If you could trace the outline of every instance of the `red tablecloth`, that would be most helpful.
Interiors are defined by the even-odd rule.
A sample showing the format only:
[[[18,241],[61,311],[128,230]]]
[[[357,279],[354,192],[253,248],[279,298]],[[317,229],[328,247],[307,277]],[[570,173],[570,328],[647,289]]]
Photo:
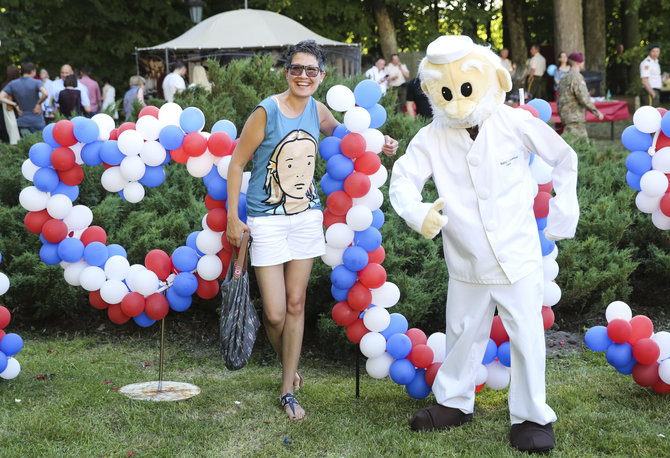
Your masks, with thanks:
[[[586,111],[586,122],[612,122],[631,118],[626,101],[613,101],[607,102],[595,102],[596,108],[603,113],[604,117],[603,121],[599,121],[597,117],[587,110]],[[552,112],[551,121],[557,123],[561,122],[557,112],[557,102],[550,102]]]

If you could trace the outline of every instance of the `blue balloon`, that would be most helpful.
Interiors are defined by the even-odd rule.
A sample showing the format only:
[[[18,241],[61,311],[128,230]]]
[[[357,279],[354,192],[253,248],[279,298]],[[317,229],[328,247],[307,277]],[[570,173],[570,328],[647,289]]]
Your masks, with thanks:
[[[143,185],[149,187],[158,187],[165,181],[166,175],[165,171],[162,166],[146,166],[144,176],[138,181]]]
[[[169,288],[166,293],[166,297],[168,301],[170,308],[178,312],[186,311],[190,306],[192,302],[192,296],[181,296],[176,293],[173,288]]]
[[[542,253],[542,256],[546,256],[548,255],[554,250],[555,246],[555,241],[551,241],[547,240],[542,230],[538,230],[538,233],[540,241]]]
[[[536,220],[537,226],[539,231],[543,231],[546,227],[548,218],[546,217],[542,218],[536,218]]]
[[[218,169],[216,165],[213,165],[208,174],[201,178],[206,187],[212,179],[219,177],[218,173]]]
[[[546,71],[548,75],[553,77],[557,68],[558,67],[554,64],[552,64],[547,67]]]
[[[552,112],[551,105],[545,100],[536,98],[528,102],[528,105],[535,107],[538,112],[539,118],[543,121],[548,123],[551,118]]]
[[[29,151],[29,158],[34,165],[41,167],[52,167],[51,156],[54,149],[53,147],[46,143],[41,142],[33,144]]]
[[[369,79],[367,79],[358,83],[354,89],[354,93],[356,105],[366,108],[371,107],[378,103],[382,96],[382,91],[380,86],[375,82]]]
[[[530,153],[529,156],[529,164],[530,166],[533,162],[535,157],[535,154],[534,153]]]
[[[407,359],[400,359],[393,362],[390,367],[390,376],[392,380],[396,383],[400,385],[407,385],[414,379],[416,372],[414,365]]]
[[[14,333],[9,333],[4,336],[0,341],[0,350],[7,356],[12,356],[17,354],[23,347],[23,340],[18,334]]]
[[[607,334],[607,328],[604,326],[595,326],[587,330],[584,338],[586,344],[589,349],[593,351],[598,352],[606,351],[609,346],[614,342],[610,339]]]
[[[166,155],[165,159],[161,165],[162,166],[164,166],[168,164],[171,160],[171,155],[170,151],[166,150]]]
[[[182,272],[191,272],[196,270],[199,258],[196,251],[192,248],[185,246],[180,246],[174,250],[171,257],[174,267],[178,270]]]
[[[109,257],[116,256],[122,256],[122,257],[127,259],[127,253],[124,247],[118,244],[111,244],[107,246],[108,252]]]
[[[386,351],[395,359],[402,359],[408,356],[412,349],[412,343],[410,339],[406,334],[402,333],[397,333],[390,336],[387,342],[386,347]]]
[[[188,107],[182,111],[179,119],[179,123],[182,129],[185,133],[196,132],[200,130],[204,127],[205,121],[205,117],[202,111],[195,107]]]
[[[8,364],[8,359],[6,355],[2,352],[0,352],[0,373],[4,371],[6,368]]]
[[[93,120],[86,118],[82,117],[80,121],[75,123],[73,131],[75,137],[79,142],[84,143],[91,143],[97,141],[99,134],[100,134],[98,125]],[[76,118],[75,118],[72,119],[73,123]]]
[[[100,150],[104,142],[100,141],[97,141],[84,145],[81,151],[81,156],[82,160],[86,165],[91,166],[96,166],[101,164],[102,160],[100,157]]]
[[[108,140],[102,144],[99,153],[101,160],[107,164],[112,165],[120,165],[122,161],[126,156],[119,150],[117,140]]]
[[[197,246],[196,242],[198,234],[202,231],[195,231],[190,233],[186,240],[186,246],[191,248],[195,250],[199,256],[204,256],[205,254],[198,249]]]
[[[348,269],[343,265],[337,265],[331,272],[330,278],[332,283],[336,288],[343,289],[348,289],[352,287],[356,282],[358,278],[357,273],[352,271]]]
[[[78,198],[79,194],[79,187],[75,185],[76,186],[69,186],[61,182],[59,182],[56,187],[51,193],[53,195],[58,194],[62,194],[67,196],[70,200],[74,202]]]
[[[382,236],[378,229],[372,226],[362,231],[356,231],[354,234],[354,245],[362,247],[365,251],[370,252],[376,250],[381,245],[382,241]]]
[[[381,209],[377,209],[372,212],[373,220],[371,226],[379,230],[383,225],[385,221],[385,216],[382,210]]]
[[[67,237],[57,244],[58,245],[57,252],[59,257],[63,260],[67,262],[73,263],[79,261],[83,257],[84,251],[84,245],[79,239],[72,237]]]
[[[107,247],[103,242],[95,241],[88,244],[84,249],[84,258],[89,265],[94,266],[103,266],[106,262],[109,257],[109,252]]]
[[[335,300],[339,302],[348,300],[348,296],[349,288],[345,289],[338,288],[332,284],[331,289],[331,294]]]
[[[652,144],[653,140],[651,135],[640,131],[633,125],[632,125],[623,130],[621,139],[623,146],[630,151],[647,151]]]
[[[371,116],[371,122],[369,127],[375,129],[379,128],[386,122],[387,118],[387,113],[383,106],[379,104],[376,104],[371,107],[366,108]]]
[[[494,340],[489,338],[489,340],[485,352],[482,362],[482,364],[488,364],[494,361],[497,355],[498,348]]]
[[[0,263],[2,259],[2,254],[0,252]],[[1,372],[1,371],[0,370],[0,372]]]
[[[629,343],[626,342],[622,343],[613,343],[607,348],[606,353],[606,358],[609,364],[615,367],[622,367],[626,366],[630,363],[633,358],[632,351],[632,347]]]
[[[159,134],[159,141],[163,147],[169,150],[175,150],[182,146],[184,136],[184,132],[178,127],[173,125],[169,125],[162,128]]]
[[[319,152],[322,158],[326,161],[330,159],[333,155],[341,153],[340,145],[341,139],[335,136],[331,136],[323,139],[319,145]]]
[[[399,333],[404,334],[408,331],[408,321],[402,314],[398,313],[391,313],[390,316],[390,322],[387,328],[380,333],[388,340],[392,335]]]
[[[50,192],[54,190],[58,185],[60,181],[57,172],[53,168],[47,167],[42,167],[36,171],[33,177],[33,182],[36,187],[41,191],[46,192]]]
[[[152,325],[157,321],[153,319],[152,319],[147,316],[145,312],[142,312],[140,315],[133,317],[133,319],[137,325],[141,326],[142,327],[148,327]]]
[[[652,157],[645,151],[633,151],[627,156],[626,161],[626,166],[629,171],[637,175],[642,175],[648,171],[652,169]]]
[[[227,120],[219,120],[213,125],[211,129],[211,133],[221,131],[227,133],[233,140],[237,138],[237,130],[235,126],[231,121]]]
[[[208,194],[214,199],[221,201],[227,200],[228,195],[227,192],[227,181],[219,176],[217,171],[217,178],[212,178],[206,186]]]
[[[238,206],[238,216],[245,224],[247,221],[247,205],[246,194],[244,193],[240,193],[239,195]],[[227,206],[227,199],[226,201],[226,208]]]
[[[661,127],[662,132],[667,136],[670,137],[670,115],[667,114],[667,111],[663,116],[662,118]]]
[[[332,135],[341,139],[345,136],[350,132],[346,127],[344,124],[339,124],[335,129]]]
[[[426,369],[418,369],[413,380],[408,384],[406,386],[406,391],[412,398],[417,399],[423,399],[427,397],[432,391],[431,386],[427,382],[425,378]]]
[[[55,126],[55,123],[51,123],[46,125],[44,129],[42,131],[42,135],[44,142],[45,142],[54,148],[61,146],[53,137],[53,130]]]
[[[327,172],[333,179],[340,180],[345,180],[354,170],[354,165],[352,160],[342,154],[335,154],[327,161],[326,168]]]
[[[369,261],[369,257],[367,251],[361,247],[355,246],[351,246],[346,248],[343,254],[343,263],[346,268],[354,272],[358,272],[368,265]]]
[[[619,367],[615,367],[616,370],[620,373],[624,375],[628,375],[632,374],[633,370],[633,369],[637,363],[637,362],[633,357],[630,362],[627,365]]]
[[[501,364],[507,367],[511,367],[510,341],[505,342],[501,343],[497,350],[497,357]]]
[[[326,173],[322,177],[320,181],[320,186],[325,195],[329,195],[335,191],[344,191],[344,180],[337,180],[333,178],[330,174]]]
[[[175,276],[172,287],[175,293],[181,296],[190,296],[194,294],[198,286],[198,282],[196,277],[193,273],[187,272],[180,272]]]
[[[633,173],[629,171],[626,175],[626,181],[629,186],[633,189],[637,191],[641,191],[640,180],[641,182],[641,175],[638,175]]]
[[[48,265],[54,265],[59,264],[62,260],[58,254],[58,244],[53,244],[46,242],[40,249],[39,255],[41,260]]]

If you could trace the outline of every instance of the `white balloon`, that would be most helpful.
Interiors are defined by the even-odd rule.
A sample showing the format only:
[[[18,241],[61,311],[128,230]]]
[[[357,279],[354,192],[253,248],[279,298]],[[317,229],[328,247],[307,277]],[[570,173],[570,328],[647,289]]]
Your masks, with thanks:
[[[333,268],[343,263],[343,254],[346,248],[335,247],[327,243],[325,249],[325,254],[321,256],[322,261],[327,265]]]
[[[120,255],[114,255],[109,258],[106,262],[104,266],[104,270],[106,275],[109,280],[116,280],[120,281],[124,280],[127,276],[130,269],[130,265],[127,259]]]
[[[64,278],[67,283],[73,286],[80,286],[80,281],[81,273],[88,265],[85,260],[80,260],[74,263],[71,263],[64,268]]]
[[[29,186],[23,189],[22,189],[19,195],[19,203],[26,211],[40,211],[46,208],[50,197],[48,193],[41,191],[36,186]]]
[[[31,159],[26,159],[22,164],[21,171],[22,169],[22,174],[27,180],[32,182],[35,173],[40,167],[34,164],[29,160]]]
[[[382,150],[383,146],[385,142],[384,134],[377,129],[368,128],[360,134],[365,138],[366,144],[366,151],[370,151],[379,154]]]
[[[551,307],[555,305],[560,301],[561,295],[561,290],[557,283],[550,281],[544,281],[544,290],[543,305]]]
[[[0,378],[7,379],[12,379],[16,377],[20,372],[21,368],[20,363],[16,359],[12,357],[7,357],[7,366],[4,371],[0,373]]]
[[[145,190],[141,183],[133,181],[128,183],[123,189],[123,193],[125,200],[131,203],[137,203],[141,201],[145,195]]]
[[[227,179],[228,170],[232,156],[228,155],[223,157],[222,157],[217,165],[217,170],[219,174],[222,178]]]
[[[116,126],[115,127],[115,122],[113,118],[107,114],[103,113],[98,113],[91,118],[98,126],[100,130],[105,130],[109,132],[113,130]]]
[[[67,216],[65,217],[63,221],[67,226],[69,231],[73,231],[82,230],[88,227],[92,223],[93,219],[93,213],[87,206],[83,205],[75,205]]]
[[[367,329],[373,332],[380,332],[384,330],[389,326],[390,322],[390,314],[385,308],[378,306],[370,308],[364,312],[363,323]]]
[[[346,224],[342,223],[335,223],[327,228],[325,237],[327,244],[333,247],[340,248],[344,249],[350,245],[353,241],[354,237],[354,232]]]
[[[636,110],[633,117],[633,123],[638,130],[644,133],[653,133],[659,130],[661,126],[662,115],[660,113],[657,109],[651,106],[643,106]]]
[[[223,248],[222,237],[222,232],[215,232],[209,229],[200,231],[196,238],[196,246],[202,253],[215,255],[217,253]]]
[[[667,384],[670,384],[670,359],[666,359],[666,360],[660,362],[659,368],[658,370],[659,376],[662,381]]]
[[[62,219],[66,218],[68,214],[72,211],[73,205],[71,200],[66,195],[62,194],[55,194],[50,197],[47,203],[46,209],[49,215],[53,218],[58,219]]]
[[[366,229],[372,224],[373,218],[372,211],[364,205],[355,205],[347,211],[346,219],[347,225],[354,231],[362,231]]]
[[[216,279],[221,275],[223,269],[223,265],[221,259],[217,255],[213,254],[206,254],[200,258],[197,264],[197,272],[200,277],[204,280],[209,281]]]
[[[539,156],[535,154],[533,161],[530,166],[531,174],[538,184],[545,184],[552,180],[552,174],[553,168],[548,164]]]
[[[122,161],[120,165],[120,170],[121,174],[125,180],[130,181],[139,181],[144,175],[146,171],[146,166],[142,159],[136,155],[132,156],[125,157]]]
[[[554,247],[554,248],[551,253],[549,253],[546,257],[550,258],[555,260],[557,258],[558,254],[558,248],[556,244]]]
[[[161,126],[161,128],[168,125],[172,125],[179,126],[179,119],[183,110],[178,104],[172,102],[168,102],[160,107],[159,112],[158,118]]]
[[[666,216],[660,209],[652,213],[652,222],[654,226],[661,230],[670,230],[670,217]]]
[[[159,280],[155,273],[151,270],[145,269],[134,274],[132,284],[135,291],[145,296],[145,297],[155,293],[159,286]]]
[[[369,376],[376,379],[382,379],[389,375],[390,367],[394,360],[388,353],[384,353],[377,357],[368,359],[366,362],[366,370]]]
[[[383,335],[377,332],[369,332],[363,336],[359,344],[360,350],[363,355],[369,358],[375,358],[380,356],[384,354],[386,349],[386,340]]]
[[[83,161],[81,157],[81,151],[84,145],[84,143],[79,142],[74,145],[70,146],[70,149],[74,152],[75,156],[75,162],[80,165],[82,165]]]
[[[369,128],[371,120],[370,114],[365,108],[361,107],[355,107],[350,109],[345,113],[344,118],[344,123],[349,131],[357,133],[361,133]]]
[[[246,194],[248,189],[249,181],[251,177],[251,172],[243,172],[240,192]]]
[[[201,222],[201,226],[203,230],[211,230],[207,224],[207,221],[206,223],[208,213],[207,213],[203,215]]]
[[[158,139],[161,128],[160,122],[155,116],[146,115],[139,118],[136,123],[136,131],[141,135],[144,140],[151,141]]]
[[[543,260],[543,268],[544,280],[549,282],[555,279],[559,272],[559,267],[557,263],[554,259],[544,256],[542,262]]]
[[[103,128],[99,128],[99,135],[97,139],[99,141],[108,141],[110,137],[111,133],[112,132]]]
[[[433,351],[434,358],[433,359],[433,363],[443,363],[446,353],[446,334],[441,332],[435,332],[429,336],[427,340],[427,344]]]
[[[369,176],[371,183],[372,187],[377,188],[383,186],[386,181],[388,177],[388,171],[382,164],[377,171],[372,175]]]
[[[353,92],[347,87],[343,85],[334,85],[328,90],[326,98],[328,106],[335,111],[344,112],[355,107],[355,97]]]
[[[9,278],[4,273],[0,272],[0,296],[4,294],[8,291],[10,284]]]
[[[206,151],[206,152],[199,156],[193,157],[189,157],[186,164],[189,174],[197,178],[201,178],[207,175],[211,170],[213,166],[214,160],[214,156],[210,153]]]
[[[487,374],[486,383],[491,389],[496,390],[501,390],[508,386],[510,379],[510,374],[508,368],[504,366],[498,361],[495,361],[487,365]]]
[[[111,167],[104,171],[101,177],[101,183],[104,189],[110,192],[117,192],[122,190],[128,182],[129,180],[123,177],[119,166]]]
[[[102,268],[95,266],[88,266],[81,271],[79,281],[81,285],[85,290],[90,291],[94,291],[100,289],[106,280],[106,276]]]
[[[614,301],[609,304],[606,309],[606,318],[608,323],[614,319],[623,319],[627,321],[630,321],[632,317],[632,312],[629,306],[625,303],[621,301]]]
[[[644,213],[651,214],[660,209],[660,203],[662,196],[650,196],[644,193],[640,192],[636,194],[635,202],[636,206],[640,211]]]
[[[658,361],[662,361],[666,359],[670,358],[670,332],[664,331],[659,331],[661,332],[654,333],[651,339],[658,344],[660,351]]]
[[[488,370],[486,366],[480,363],[475,380],[475,385],[478,386],[486,382],[486,380],[488,376]]]
[[[100,287],[100,295],[102,299],[106,302],[110,304],[117,304],[121,302],[123,298],[128,292],[126,285],[120,280],[108,280]]]
[[[381,287],[371,290],[372,296],[372,304],[380,307],[389,308],[395,305],[399,301],[400,297],[400,291],[398,287],[394,283],[386,281]]]
[[[367,194],[359,198],[352,198],[353,205],[362,205],[368,208],[372,211],[376,210],[380,208],[384,200],[382,192],[376,187],[371,187]]]
[[[133,281],[137,273],[146,270],[146,266],[139,264],[134,264],[130,266],[130,267],[125,280],[127,284],[131,291],[136,291]]]
[[[652,158],[652,169],[660,171],[664,173],[670,173],[670,147],[664,147],[657,151]]]
[[[649,196],[661,196],[665,194],[669,184],[667,176],[663,172],[656,170],[647,171],[641,178],[640,183],[641,191]]]
[[[166,157],[166,151],[164,147],[157,141],[153,140],[149,140],[144,143],[141,151],[140,151],[139,155],[143,162],[148,166],[159,166],[165,161]],[[144,116],[139,119],[150,118],[157,119],[150,116]]]

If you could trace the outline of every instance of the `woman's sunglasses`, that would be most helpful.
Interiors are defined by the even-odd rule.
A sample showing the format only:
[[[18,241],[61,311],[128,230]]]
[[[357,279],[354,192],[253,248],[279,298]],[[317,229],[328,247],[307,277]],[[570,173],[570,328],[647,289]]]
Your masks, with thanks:
[[[318,76],[321,72],[320,68],[316,66],[308,66],[302,65],[292,64],[287,67],[290,75],[295,76],[301,76],[304,70],[307,76],[312,78]]]

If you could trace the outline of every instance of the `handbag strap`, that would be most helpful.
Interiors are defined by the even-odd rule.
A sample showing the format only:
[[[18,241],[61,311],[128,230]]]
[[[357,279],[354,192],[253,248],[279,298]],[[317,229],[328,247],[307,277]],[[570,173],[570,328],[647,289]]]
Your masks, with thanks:
[[[248,249],[250,242],[250,236],[249,232],[243,232],[239,250],[237,250],[237,256],[234,262],[234,278],[239,279],[243,272],[247,270],[248,253]]]

